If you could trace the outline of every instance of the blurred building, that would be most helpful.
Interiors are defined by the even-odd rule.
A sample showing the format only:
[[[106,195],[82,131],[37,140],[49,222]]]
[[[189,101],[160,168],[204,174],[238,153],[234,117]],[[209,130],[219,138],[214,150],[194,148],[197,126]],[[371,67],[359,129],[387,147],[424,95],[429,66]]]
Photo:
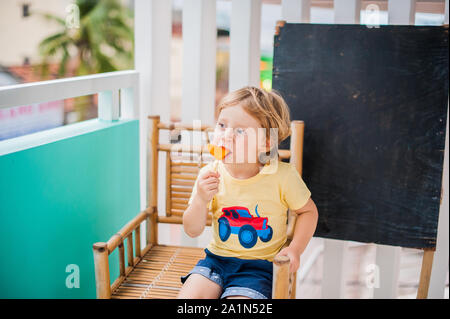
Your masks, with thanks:
[[[40,41],[46,37],[58,31],[61,27],[54,22],[48,21],[34,13],[52,13],[59,16],[64,16],[67,5],[71,3],[71,0],[48,0],[44,1],[34,0],[9,0],[0,2],[0,41],[2,48],[0,55],[0,65],[7,66],[14,66],[40,63],[41,61],[37,48]]]

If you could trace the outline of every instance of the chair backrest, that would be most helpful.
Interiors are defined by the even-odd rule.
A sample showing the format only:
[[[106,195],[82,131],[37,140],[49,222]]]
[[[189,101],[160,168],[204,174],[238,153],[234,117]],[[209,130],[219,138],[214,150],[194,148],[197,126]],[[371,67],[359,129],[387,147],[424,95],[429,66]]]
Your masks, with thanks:
[[[151,155],[151,160],[149,172],[150,178],[149,197],[149,206],[157,210],[158,186],[158,166],[159,152],[164,152],[166,155],[165,168],[166,174],[166,207],[165,216],[158,216],[158,222],[174,223],[178,224],[182,224],[182,216],[185,210],[188,206],[188,201],[200,169],[214,159],[209,153],[207,149],[207,145],[210,140],[210,136],[213,132],[213,127],[207,126],[196,127],[179,123],[173,124],[167,124],[160,122],[160,116],[149,116],[150,122]],[[291,121],[291,127],[290,150],[277,150],[281,159],[289,159],[301,176],[302,168],[304,125],[304,121]],[[201,144],[194,145],[172,144],[163,144],[159,143],[160,130],[197,132],[202,136],[201,140]],[[295,223],[295,216],[289,214],[288,223],[288,240],[292,239],[293,231]],[[208,225],[211,225],[211,211],[208,220]]]

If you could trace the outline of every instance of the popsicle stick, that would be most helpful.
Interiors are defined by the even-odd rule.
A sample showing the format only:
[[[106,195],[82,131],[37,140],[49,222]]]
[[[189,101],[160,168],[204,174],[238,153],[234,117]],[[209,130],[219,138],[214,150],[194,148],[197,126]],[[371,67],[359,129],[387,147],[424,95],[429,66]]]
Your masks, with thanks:
[[[213,172],[217,172],[218,162],[220,161],[216,160],[215,160],[213,164],[213,169],[212,167]],[[208,210],[211,211],[212,209],[212,204],[213,200],[211,200],[208,205]]]

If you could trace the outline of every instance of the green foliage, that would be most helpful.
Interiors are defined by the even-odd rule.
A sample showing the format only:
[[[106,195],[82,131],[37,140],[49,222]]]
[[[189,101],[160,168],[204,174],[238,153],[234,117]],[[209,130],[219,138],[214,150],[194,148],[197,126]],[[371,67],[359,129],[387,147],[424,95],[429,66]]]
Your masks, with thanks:
[[[78,0],[74,2],[79,8],[79,28],[72,27],[67,23],[66,18],[47,13],[37,13],[47,20],[60,25],[60,31],[42,40],[39,45],[39,52],[43,58],[42,73],[44,77],[48,74],[48,60],[55,56],[61,57],[58,73],[60,77],[66,75],[67,64],[71,58],[77,57],[78,63],[74,75],[83,75],[114,71],[133,67],[133,54],[134,38],[132,24],[132,14],[128,8],[124,6],[117,0]]]

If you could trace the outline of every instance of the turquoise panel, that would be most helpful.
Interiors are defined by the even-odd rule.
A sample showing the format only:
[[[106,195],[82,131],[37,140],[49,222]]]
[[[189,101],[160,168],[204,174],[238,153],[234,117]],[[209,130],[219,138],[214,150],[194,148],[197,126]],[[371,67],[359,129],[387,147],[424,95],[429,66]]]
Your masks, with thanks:
[[[80,125],[89,126],[83,133],[68,137],[57,139],[49,143],[0,155],[0,298],[95,298],[95,281],[92,246],[96,241],[105,241],[115,233],[139,212],[139,123],[135,120],[123,120],[110,123],[100,122],[96,119]],[[117,253],[110,255],[111,279],[118,275]],[[76,124],[57,129],[61,132],[76,131]],[[79,288],[71,287],[76,283],[74,270],[79,267]],[[12,140],[7,143],[16,143]]]

